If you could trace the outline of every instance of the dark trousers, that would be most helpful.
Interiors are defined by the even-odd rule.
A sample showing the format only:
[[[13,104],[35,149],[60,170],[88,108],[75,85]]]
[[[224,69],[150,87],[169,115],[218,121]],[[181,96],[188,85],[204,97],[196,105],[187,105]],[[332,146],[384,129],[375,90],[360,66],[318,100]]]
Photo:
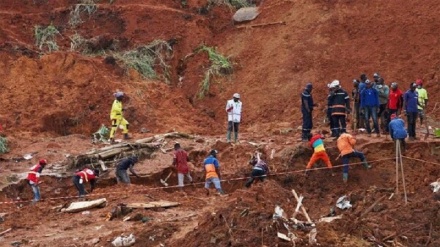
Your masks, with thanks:
[[[354,151],[354,152],[344,155],[341,158],[343,165],[343,173],[348,173],[349,167],[349,159],[353,157],[355,158],[359,158],[361,162],[365,162],[366,160],[364,154],[362,152]]]
[[[227,133],[227,137],[228,143],[231,139],[231,132],[234,132],[234,138],[236,142],[238,138],[239,126],[240,123],[238,122],[228,121]]]
[[[340,137],[338,136],[342,133],[346,133],[346,116],[345,114],[343,115],[332,115],[332,120],[334,125],[334,129],[336,136],[334,137]]]
[[[75,186],[79,193],[79,196],[85,196],[87,193],[86,192],[83,184],[80,184],[80,176],[76,175],[74,175],[72,180]]]
[[[264,181],[265,177],[265,172],[262,170],[257,169],[253,169],[251,174],[251,178],[249,178],[245,185],[246,187],[250,187],[251,185],[254,181],[256,179],[260,180],[261,182]]]
[[[387,104],[381,104],[379,107],[378,118],[378,122],[380,119],[380,128],[383,132],[384,131],[386,130],[386,126],[385,128],[386,123],[387,115],[389,115],[388,111],[387,110]]]
[[[327,111],[327,119],[328,119],[331,132],[331,136],[334,137],[338,136],[337,135],[335,126],[332,116],[331,112],[331,108],[328,108]]]
[[[407,112],[407,125],[408,133],[409,137],[411,137],[415,138],[416,136],[416,122],[418,114],[417,112]]]
[[[309,112],[305,110],[302,110],[303,119],[302,128],[302,139],[304,140],[308,140],[310,134],[313,127],[312,116],[312,112]]]
[[[371,134],[371,127],[369,121],[370,117],[371,117],[373,121],[373,125],[375,132],[375,133],[379,133],[379,129],[377,115],[377,107],[373,106],[367,106],[369,107],[364,107],[365,121],[367,133]]]
[[[397,109],[388,109],[388,114],[386,114],[386,118],[385,131],[388,132],[389,132],[389,124],[391,120],[391,115],[393,114],[397,114]]]

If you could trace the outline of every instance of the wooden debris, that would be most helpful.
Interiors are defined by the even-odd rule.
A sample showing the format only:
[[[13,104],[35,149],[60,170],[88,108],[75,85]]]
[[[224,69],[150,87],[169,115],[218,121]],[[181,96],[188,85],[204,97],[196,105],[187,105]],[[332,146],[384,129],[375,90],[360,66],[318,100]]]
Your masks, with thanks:
[[[277,233],[278,238],[283,239],[281,240],[289,241],[290,243],[291,240],[288,236],[282,233],[278,232]]]
[[[8,229],[4,231],[0,232],[0,236],[2,236],[7,233],[11,231],[13,229],[11,228]]]
[[[177,202],[173,202],[162,200],[158,200],[160,201],[156,201],[145,203],[130,203],[126,205],[126,207],[131,208],[146,208],[144,209],[153,208],[165,208],[174,207],[179,205],[181,204]]]
[[[377,200],[369,207],[364,211],[365,212],[361,214],[360,218],[362,218],[370,212],[371,212],[374,207],[386,197],[386,195],[383,196]]]
[[[318,220],[318,222],[322,222],[329,223],[337,219],[342,219],[342,215],[337,215],[339,216],[327,217],[323,217]]]
[[[278,22],[262,23],[261,24],[247,25],[237,26],[236,28],[240,29],[243,28],[248,28],[261,27],[275,25],[284,25],[287,23],[283,21],[278,21]]]
[[[73,202],[68,206],[70,207],[60,210],[63,212],[74,213],[86,210],[97,207],[102,207],[106,206],[107,202],[106,198],[103,198],[94,200],[90,201],[78,202]]]
[[[301,207],[302,212],[306,218],[308,222],[309,223],[313,224],[313,223],[310,218],[305,209],[303,205],[299,206]],[[292,193],[297,201],[299,202],[299,198],[295,190],[293,189],[292,188]]]

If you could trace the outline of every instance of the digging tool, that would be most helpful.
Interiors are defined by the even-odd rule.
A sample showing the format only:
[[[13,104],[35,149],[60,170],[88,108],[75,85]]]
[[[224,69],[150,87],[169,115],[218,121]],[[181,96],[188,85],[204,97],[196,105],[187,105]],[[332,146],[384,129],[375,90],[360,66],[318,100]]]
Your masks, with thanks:
[[[164,180],[162,179],[160,179],[160,182],[166,187],[168,187],[168,185],[167,181],[173,172],[174,171],[170,171],[170,172]]]

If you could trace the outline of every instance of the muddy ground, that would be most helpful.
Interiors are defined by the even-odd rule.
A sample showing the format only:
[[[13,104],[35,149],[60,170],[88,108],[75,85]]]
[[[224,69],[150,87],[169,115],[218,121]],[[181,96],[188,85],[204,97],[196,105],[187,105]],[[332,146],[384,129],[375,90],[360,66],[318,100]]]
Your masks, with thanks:
[[[224,5],[207,8],[207,0],[188,0],[185,6],[175,0],[154,0],[100,1],[91,15],[81,13],[82,22],[75,26],[69,24],[72,9],[82,1],[0,0],[0,84],[2,91],[0,114],[1,134],[8,138],[9,152],[0,156],[0,213],[6,213],[0,223],[0,232],[12,229],[0,236],[0,245],[43,246],[111,246],[111,241],[120,235],[133,233],[136,238],[135,246],[290,246],[294,243],[277,238],[277,232],[289,234],[281,220],[273,220],[274,208],[279,204],[290,218],[297,207],[291,189],[304,196],[304,206],[317,227],[316,242],[322,246],[439,246],[439,204],[430,187],[439,177],[438,139],[431,136],[424,141],[425,125],[417,127],[418,140],[410,143],[404,159],[408,204],[404,203],[402,186],[395,192],[394,144],[385,136],[378,138],[359,135],[357,148],[365,152],[374,167],[370,171],[356,165],[351,168],[349,184],[343,185],[340,167],[335,168],[335,178],[324,168],[304,177],[303,170],[313,150],[298,141],[301,118],[298,96],[307,81],[314,82],[314,97],[319,105],[314,114],[315,129],[326,129],[323,121],[328,82],[338,78],[346,90],[351,91],[351,80],[363,72],[369,75],[379,72],[388,84],[396,80],[403,91],[413,79],[422,78],[429,93],[428,126],[440,128],[438,105],[438,42],[439,4],[435,1],[414,2],[368,0],[362,1],[291,1],[287,0],[257,1],[260,14],[253,22],[235,23],[230,19],[236,10]],[[184,192],[175,189],[176,175],[170,177],[170,187],[163,189],[160,180],[170,172],[171,152],[156,151],[152,159],[142,159],[136,168],[144,176],[128,187],[116,185],[112,169],[101,177],[97,188],[87,199],[107,198],[108,206],[72,214],[60,212],[61,207],[78,200],[71,181],[73,170],[66,166],[70,158],[101,148],[107,144],[92,144],[90,136],[103,124],[109,126],[108,115],[115,90],[122,90],[127,94],[125,116],[130,123],[130,133],[135,140],[166,132],[177,131],[197,135],[196,139],[177,139],[189,152],[196,185],[185,187]],[[171,71],[167,84],[160,73],[158,79],[149,79],[115,61],[116,53],[135,49],[158,39],[172,42],[172,54],[165,59]],[[229,196],[204,195],[201,162],[211,148],[218,149],[225,180],[222,185]],[[235,68],[225,76],[215,76],[204,99],[197,97],[205,73],[210,64],[207,54],[193,54],[201,44],[213,47],[230,59]],[[233,145],[224,142],[225,119],[224,105],[234,92],[240,92],[244,107],[239,144]],[[271,176],[264,182],[246,189],[242,186],[250,172],[248,157],[258,147],[270,157]],[[41,186],[43,201],[31,206],[32,192],[22,179],[39,158],[46,158],[50,163],[43,173]],[[135,210],[107,221],[105,216],[122,203],[157,201],[166,200],[180,202],[179,206],[166,209]],[[58,51],[50,52],[37,46],[34,37],[35,27],[53,24],[60,32],[56,37]],[[339,197],[346,194],[353,205],[351,209],[335,211],[342,218],[329,223],[317,222],[322,217],[328,215]],[[310,225],[290,225],[291,232],[297,237],[296,246],[309,246]],[[71,50],[71,39],[75,33],[88,40],[87,50]],[[334,164],[339,165],[335,143],[327,138],[326,146]],[[23,154],[32,154],[32,160],[23,160]],[[122,221],[127,216],[134,217],[133,221]],[[307,219],[300,214],[298,220]]]

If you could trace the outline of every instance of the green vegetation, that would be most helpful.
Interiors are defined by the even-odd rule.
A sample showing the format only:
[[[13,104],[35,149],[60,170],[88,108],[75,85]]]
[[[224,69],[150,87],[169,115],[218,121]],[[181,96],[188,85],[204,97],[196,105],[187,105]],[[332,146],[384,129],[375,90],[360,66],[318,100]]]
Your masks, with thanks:
[[[171,82],[170,81],[170,75],[169,66],[166,61],[172,54],[172,48],[166,41],[160,40],[153,40],[150,44],[136,48],[136,49],[128,51],[122,53],[118,53],[114,54],[115,58],[120,61],[124,64],[125,68],[130,68],[134,69],[138,72],[145,78],[153,79],[157,79],[158,75],[155,70],[158,65],[162,71],[163,77],[162,79],[167,83]]]
[[[60,34],[57,28],[52,24],[48,25],[50,26],[45,27],[39,26],[35,26],[34,33],[35,38],[36,42],[36,46],[41,50],[43,50],[45,46],[49,52],[55,51],[58,50],[58,46],[56,42],[56,35]]]
[[[200,88],[198,94],[198,96],[201,100],[209,91],[211,80],[213,76],[222,76],[227,75],[232,73],[233,69],[233,65],[228,58],[218,53],[217,52],[214,47],[202,46],[196,49],[196,53],[205,52],[207,53],[211,64],[207,71],[206,70],[204,78],[201,83]]]
[[[5,137],[0,136],[0,154],[7,153],[9,151],[7,138]]]
[[[69,24],[73,27],[75,27],[83,22],[82,17],[81,19],[81,14],[84,13],[88,14],[89,17],[93,15],[97,10],[98,8],[96,3],[100,1],[98,0],[79,0],[79,3],[74,5],[71,9],[70,13]]]

